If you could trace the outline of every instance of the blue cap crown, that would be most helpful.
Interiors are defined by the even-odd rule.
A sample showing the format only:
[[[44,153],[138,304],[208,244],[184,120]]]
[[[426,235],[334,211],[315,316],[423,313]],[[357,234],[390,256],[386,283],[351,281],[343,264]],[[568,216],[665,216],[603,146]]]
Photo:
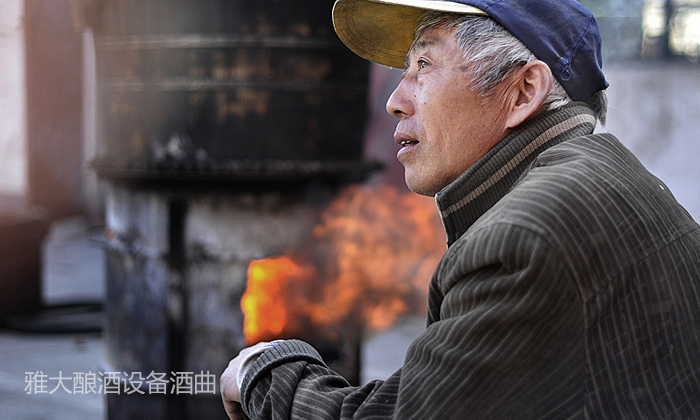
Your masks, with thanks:
[[[455,2],[473,6],[485,12],[504,27],[532,51],[537,58],[548,64],[554,75],[573,100],[586,101],[596,92],[609,87],[602,70],[601,37],[596,19],[588,9],[575,0],[459,0]]]

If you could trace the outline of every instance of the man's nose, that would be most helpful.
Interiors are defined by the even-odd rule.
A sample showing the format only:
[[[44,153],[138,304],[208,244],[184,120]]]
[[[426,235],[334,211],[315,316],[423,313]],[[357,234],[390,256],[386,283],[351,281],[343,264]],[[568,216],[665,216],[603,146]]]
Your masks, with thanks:
[[[406,86],[405,79],[402,79],[389,97],[386,104],[386,109],[388,113],[400,119],[404,116],[410,115],[412,108],[406,90]]]

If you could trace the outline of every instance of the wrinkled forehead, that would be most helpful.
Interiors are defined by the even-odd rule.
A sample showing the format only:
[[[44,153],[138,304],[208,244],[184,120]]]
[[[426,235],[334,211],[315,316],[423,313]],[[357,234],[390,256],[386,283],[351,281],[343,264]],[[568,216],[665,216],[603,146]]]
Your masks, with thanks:
[[[422,28],[422,30],[416,32],[416,37],[406,53],[404,66],[407,67],[410,59],[416,55],[420,54],[434,47],[441,47],[450,40],[451,36],[455,41],[455,28],[442,24],[437,24]]]

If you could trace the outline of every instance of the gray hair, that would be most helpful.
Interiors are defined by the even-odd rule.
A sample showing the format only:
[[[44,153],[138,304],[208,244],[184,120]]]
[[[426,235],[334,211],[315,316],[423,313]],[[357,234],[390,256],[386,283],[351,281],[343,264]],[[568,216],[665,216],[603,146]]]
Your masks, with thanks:
[[[423,16],[416,29],[415,40],[431,29],[436,27],[455,28],[455,34],[462,53],[473,74],[473,86],[485,100],[489,100],[495,86],[509,76],[519,68],[537,59],[533,53],[519,40],[498,23],[489,17],[483,16],[464,15],[440,12],[430,12]],[[573,101],[555,77],[552,88],[546,97],[543,104],[546,110],[552,110],[560,108]],[[607,111],[607,97],[604,91],[599,91],[590,98],[587,103],[601,124],[605,124]]]

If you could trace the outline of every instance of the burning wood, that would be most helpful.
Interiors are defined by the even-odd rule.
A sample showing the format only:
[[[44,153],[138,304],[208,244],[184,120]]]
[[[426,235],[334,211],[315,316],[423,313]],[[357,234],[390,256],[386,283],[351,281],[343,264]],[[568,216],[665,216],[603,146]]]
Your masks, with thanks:
[[[341,193],[322,215],[305,247],[288,255],[253,261],[249,266],[247,290],[242,299],[242,308],[245,315],[244,332],[249,343],[279,338],[308,337],[310,331],[324,335],[326,340],[337,340],[344,331],[362,329],[378,330],[389,327],[400,315],[425,311],[427,286],[432,272],[444,250],[444,236],[431,199],[399,191],[392,187],[381,185],[377,186],[353,186]]]

